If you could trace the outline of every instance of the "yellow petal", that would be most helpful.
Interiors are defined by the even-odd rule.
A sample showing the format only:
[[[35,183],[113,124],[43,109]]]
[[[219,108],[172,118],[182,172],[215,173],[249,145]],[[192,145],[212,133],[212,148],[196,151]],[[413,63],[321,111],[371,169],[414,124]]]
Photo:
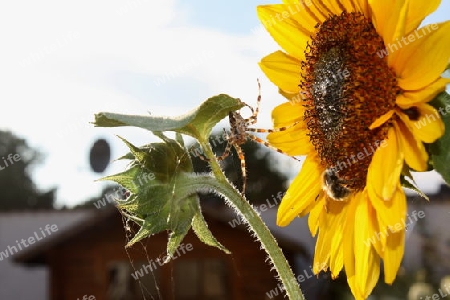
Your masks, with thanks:
[[[324,205],[326,200],[325,199],[326,197],[324,193],[321,193],[318,198],[315,202],[316,202],[315,206],[311,209],[308,219],[308,225],[312,236],[315,236],[319,227],[319,220],[322,213],[325,213]]]
[[[275,107],[272,112],[272,120],[275,128],[286,126],[290,126],[296,122],[300,122],[304,123],[303,121],[303,117],[305,109],[302,105],[295,103],[287,102],[282,104]]]
[[[424,1],[422,0],[396,1],[392,10],[386,9],[386,7],[392,7],[392,1],[388,0],[371,0],[369,1],[373,14],[373,21],[379,33],[383,36],[385,44],[387,45],[397,39],[409,34],[421,24],[424,18],[437,9],[441,1],[437,0]],[[357,0],[360,2],[367,3],[367,0]]]
[[[384,201],[376,197],[372,197],[369,193],[371,204],[375,208],[379,226],[379,231],[372,238],[373,241],[377,241],[381,242],[383,248],[382,251],[384,252],[386,248],[386,244],[390,235],[405,230],[405,221],[407,209],[406,197],[404,192],[399,182],[393,197],[391,201]]]
[[[314,272],[317,273],[322,269],[317,269],[324,266],[329,266],[333,278],[337,277],[342,269],[344,262],[344,254],[342,245],[344,232],[344,224],[346,220],[347,214],[348,203],[344,202],[333,201],[328,201],[327,212],[323,211],[320,221],[320,225],[319,236],[316,245],[314,261]]]
[[[353,295],[358,300],[365,300],[368,296],[376,283],[379,275],[379,259],[374,248],[370,245],[366,246],[364,242],[368,240],[371,235],[369,219],[373,217],[366,199],[364,192],[356,194],[354,200],[349,203],[344,229],[345,234],[343,238],[345,272],[347,276],[347,280]],[[366,224],[361,224],[362,221]]]
[[[372,238],[369,240],[364,241],[365,245],[367,246],[372,245],[376,251],[377,254],[381,257],[383,253],[386,242],[385,240],[381,241],[381,240],[377,238],[377,233],[381,232],[380,231],[379,223],[378,221],[378,217],[372,216],[374,217],[370,218],[369,227],[370,234],[368,235]],[[370,210],[374,215],[377,213],[370,200],[369,202]],[[365,191],[364,189],[365,197],[369,197],[369,196],[366,189]]]
[[[424,18],[433,12],[440,6],[441,0],[409,0],[409,7],[405,24],[405,33],[407,34],[419,27],[422,22]]]
[[[287,154],[292,156],[303,155],[307,155],[313,151],[314,149],[307,134],[308,131],[303,120],[303,107],[299,104],[292,103],[288,102],[278,106],[273,110],[272,115],[275,128],[286,127],[288,128],[285,130],[271,133],[267,135],[268,142],[274,147],[279,149]],[[297,122],[296,126],[291,126],[296,123]]]
[[[392,117],[395,112],[394,110],[391,110],[389,111],[374,121],[369,127],[370,130],[372,130],[381,126],[382,125]]]
[[[314,5],[312,5],[311,0],[301,0],[297,2],[300,2],[292,6],[292,5],[288,8],[293,11],[292,17],[300,24],[302,24],[303,28],[308,32],[309,32],[308,36],[313,35],[316,30],[315,26],[319,23],[323,22],[324,18]]]
[[[338,2],[335,0],[322,0],[320,1],[315,1],[314,4],[317,8],[321,12],[323,16],[336,15],[340,15],[343,11],[344,7],[338,5]]]
[[[408,10],[409,1],[391,1],[369,0],[369,2],[372,12],[372,21],[379,35],[383,37],[384,42],[386,46],[398,37],[402,37],[404,33],[405,27],[406,18],[406,14]]]
[[[385,24],[387,24],[387,20],[389,16],[389,11],[385,8],[388,4],[382,1],[376,0],[369,0],[370,10],[371,8],[372,14],[372,22],[375,27],[376,28],[379,35],[382,36],[382,32],[384,31]],[[388,3],[391,4],[393,3]]]
[[[313,266],[313,271],[315,275],[322,271],[327,269],[329,264],[330,256],[331,240],[326,239],[327,235],[326,233],[330,233],[331,230],[324,226],[320,228],[318,238],[316,243],[314,259]]]
[[[317,205],[318,204],[318,200],[316,199],[315,201],[311,202],[310,203],[301,213],[299,213],[298,217],[301,218],[305,216],[311,212]],[[320,198],[320,195],[319,196]]]
[[[369,20],[371,17],[371,15],[370,8],[368,0],[354,0],[355,2],[355,11],[358,11],[364,13],[364,14]]]
[[[349,206],[347,211],[348,217],[344,225],[345,234],[343,238],[344,258],[345,271],[346,273],[348,283],[353,295],[358,300],[362,298],[356,284],[355,263],[355,246],[354,248],[355,240],[355,236],[354,232],[355,228],[355,217],[352,218],[351,216],[355,216],[356,207],[358,203],[360,196],[356,196],[353,201],[349,202]]]
[[[373,235],[372,228],[370,219],[375,217],[375,213],[371,207],[367,198],[363,192],[356,209],[354,218],[357,223],[354,234],[355,238],[355,278],[357,288],[365,299],[369,296],[378,281],[380,270],[380,259],[375,250],[374,247],[365,245],[362,241],[365,241]]]
[[[296,59],[286,54],[281,51],[277,51],[263,58],[259,64],[262,70],[269,79],[277,86],[281,89],[292,94],[298,94],[300,90],[299,88],[301,71],[300,62]]]
[[[424,0],[409,0],[408,10],[406,16],[404,23],[404,34],[398,38],[403,38],[404,36],[405,40],[394,40],[390,43],[384,42],[388,46],[397,43],[397,46],[392,45],[391,51],[401,46],[406,45],[409,41],[408,39],[410,34],[419,27],[422,22],[424,18],[437,9],[440,3],[440,0],[422,1]],[[398,59],[399,51],[394,51],[388,58],[389,66],[392,66],[394,62]],[[412,36],[410,39],[413,41],[415,40]]]
[[[385,282],[391,285],[395,279],[402,260],[404,254],[405,232],[403,229],[402,231],[392,234],[387,238],[386,246],[383,257],[384,264],[384,268]]]
[[[298,16],[299,17],[304,18],[306,12],[309,16],[315,20],[316,20],[316,24],[319,23],[323,23],[328,17],[328,15],[322,10],[320,6],[319,1],[311,0],[302,0],[302,3],[306,4],[303,10]]]
[[[436,95],[445,90],[447,84],[450,84],[450,78],[444,78],[440,77],[435,81],[429,85],[428,85],[422,89],[413,91],[406,91],[397,97],[396,104],[403,109],[407,109],[420,103],[425,103],[430,101],[435,98]]]
[[[396,1],[396,4],[393,6],[397,9],[397,13],[393,14],[389,20],[390,24],[384,27],[386,28],[383,38],[385,46],[388,51],[389,55],[387,57],[388,64],[391,68],[395,63],[400,52],[395,50],[399,47],[397,46],[403,47],[402,42],[404,41],[404,37],[406,29],[406,23],[409,1],[401,2],[403,1]]]
[[[298,23],[301,28],[302,32],[308,37],[312,36],[316,31],[316,24],[324,22],[333,11],[337,16],[341,11],[339,5],[336,5],[335,0],[325,0],[325,3],[321,3],[320,1],[306,0],[294,1],[296,0],[287,0],[282,2],[285,3],[285,17],[289,13],[290,17]],[[303,46],[302,50],[306,50]]]
[[[328,11],[335,15],[340,15],[345,9],[345,8],[339,1],[333,0],[325,0],[320,2],[326,9]]]
[[[348,12],[354,12],[359,11],[364,12],[360,10],[355,6],[362,7],[368,7],[368,4],[366,3],[358,3],[361,2],[367,2],[367,0],[356,0],[357,3],[352,3],[355,1],[351,0],[337,0],[336,3],[340,6],[341,6]],[[367,14],[366,16],[368,16]]]
[[[300,172],[291,184],[284,197],[283,198],[277,213],[277,226],[287,226],[294,218],[300,214],[309,206],[311,202],[315,201],[317,196],[321,190],[321,176],[323,171],[324,171],[317,159],[314,155],[308,155],[304,163]]]
[[[398,184],[401,171],[403,166],[404,158],[403,152],[400,150],[397,139],[395,129],[391,127],[388,132],[388,137],[377,149],[374,154],[368,170],[367,182],[368,190],[370,196],[375,195],[384,200],[390,200],[392,197]]]
[[[428,165],[428,160],[429,156],[422,142],[416,139],[411,132],[407,127],[402,121],[398,121],[395,125],[399,142],[400,148],[404,155],[406,164],[411,168],[416,171],[427,171]]]
[[[442,136],[445,130],[445,127],[443,123],[440,115],[436,109],[430,105],[425,103],[421,103],[416,106],[420,113],[420,117],[416,120],[410,120],[406,115],[402,114],[398,114],[402,120],[413,133],[414,137],[425,143],[432,143]],[[440,111],[444,114],[444,109]]]
[[[311,32],[295,19],[293,15],[297,12],[293,9],[295,5],[276,4],[274,5],[263,5],[257,7],[257,13],[260,20],[276,42],[289,54],[299,60],[303,60],[305,56],[304,51],[306,48],[307,42],[310,38]]]
[[[297,93],[290,93],[281,89],[279,89],[279,93],[287,99],[293,104],[299,104],[301,105],[306,98],[306,93],[305,93],[301,91]]]
[[[382,35],[385,45],[395,42],[398,39],[404,36],[405,32],[405,23],[409,5],[409,0],[404,1],[395,1],[394,5],[390,4],[392,9],[390,13],[390,17],[388,19],[388,23],[384,25],[384,31]]]
[[[298,156],[307,155],[313,151],[314,149],[311,144],[308,137],[303,130],[298,130],[299,124],[293,129],[274,133],[270,133],[267,137],[269,144],[287,154],[291,156]]]
[[[409,35],[407,41],[411,37],[416,40],[406,45],[402,43],[395,61],[392,65],[398,76],[398,85],[404,90],[419,90],[436,81],[441,75],[445,69],[449,61],[450,55],[450,51],[447,50],[450,48],[450,21],[444,23],[428,25],[415,31]]]

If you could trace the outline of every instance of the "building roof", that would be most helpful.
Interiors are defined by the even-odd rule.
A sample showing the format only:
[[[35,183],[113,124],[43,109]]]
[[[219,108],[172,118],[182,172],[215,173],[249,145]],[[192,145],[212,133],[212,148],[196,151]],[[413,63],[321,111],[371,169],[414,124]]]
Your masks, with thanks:
[[[24,250],[17,254],[13,259],[17,262],[32,265],[34,264],[45,265],[45,253],[56,246],[82,234],[87,231],[91,231],[102,224],[108,223],[110,219],[115,218],[119,213],[115,207],[111,205],[101,209],[95,209],[94,213],[90,213],[88,218],[79,221],[49,237],[43,241]],[[284,249],[292,252],[311,257],[311,246],[313,246],[314,241],[310,236],[309,232],[302,230],[306,233],[305,236],[299,236],[299,230],[279,230],[277,229],[272,231],[280,246]],[[236,216],[232,210],[226,207],[221,206],[219,207],[202,207],[206,219],[213,219],[225,224],[232,230],[236,230],[230,225]],[[267,219],[269,224],[275,224],[274,217],[276,213],[274,209],[262,213],[263,220]],[[241,230],[248,230],[244,224],[234,226]],[[311,245],[305,244],[304,241],[309,237],[311,240]],[[290,238],[295,234],[295,239]]]
[[[17,254],[14,258],[15,262],[33,265],[45,265],[45,258],[44,256],[45,252],[58,245],[88,230],[89,230],[97,224],[102,223],[106,221],[117,213],[117,209],[111,205],[102,209],[83,209],[86,213],[83,218],[79,219],[50,236],[42,241],[31,246]]]
[[[44,229],[46,225],[56,225],[57,231],[62,231],[80,222],[86,218],[90,211],[86,210],[32,210],[28,211],[22,211],[0,212],[0,281],[2,284],[0,291],[0,299],[48,299],[47,281],[48,273],[47,269],[42,267],[38,267],[30,269],[14,263],[14,260],[26,252],[38,247],[41,242],[45,243],[52,236],[42,237],[40,228]],[[36,234],[43,240],[41,240],[32,245],[18,247],[17,243],[23,239],[27,240]],[[23,288],[23,282],[27,282],[27,289]]]

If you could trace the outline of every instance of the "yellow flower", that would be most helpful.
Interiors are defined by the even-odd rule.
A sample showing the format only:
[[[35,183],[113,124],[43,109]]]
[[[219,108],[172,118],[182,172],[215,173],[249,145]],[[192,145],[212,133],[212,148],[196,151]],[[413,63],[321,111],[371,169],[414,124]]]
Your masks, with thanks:
[[[308,223],[312,235],[318,234],[313,268],[315,273],[329,269],[335,278],[344,267],[349,285],[356,299],[367,299],[379,279],[381,260],[383,260],[385,281],[390,284],[394,281],[404,253],[405,229],[407,208],[405,195],[400,183],[400,174],[407,168],[417,171],[427,171],[429,157],[423,143],[432,143],[443,135],[444,127],[439,114],[428,102],[444,89],[450,80],[440,77],[450,59],[450,21],[418,28],[424,18],[439,6],[440,0],[284,0],[282,4],[258,6],[258,16],[268,31],[284,51],[277,51],[263,58],[260,65],[266,75],[289,101],[276,107],[272,114],[275,129],[286,126],[286,130],[269,134],[268,139],[272,145],[291,155],[307,155],[302,169],[290,186],[280,205],[277,218],[277,225],[286,226],[297,216],[301,217],[309,213]]]

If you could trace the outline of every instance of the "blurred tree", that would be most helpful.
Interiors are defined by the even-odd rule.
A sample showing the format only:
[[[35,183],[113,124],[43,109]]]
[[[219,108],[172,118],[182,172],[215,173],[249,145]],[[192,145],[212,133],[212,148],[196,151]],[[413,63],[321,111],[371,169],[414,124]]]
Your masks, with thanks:
[[[279,162],[274,156],[272,151],[266,147],[253,141],[248,141],[241,146],[245,156],[245,160],[247,172],[247,181],[246,196],[252,204],[260,204],[268,202],[272,205],[277,204],[281,201],[281,198],[287,188],[288,178],[286,174],[277,169]],[[241,164],[233,146],[231,153],[221,164],[224,171],[229,180],[237,187],[241,190],[243,182]],[[209,172],[210,170],[206,161],[200,160],[201,150],[198,145],[192,145],[189,151],[192,157],[195,172]],[[216,134],[209,138],[214,152],[219,156],[224,152],[227,143],[222,134]]]
[[[56,189],[52,189],[44,192],[38,190],[31,178],[30,173],[30,167],[42,161],[42,155],[36,150],[30,147],[24,139],[19,138],[9,131],[0,131],[0,211],[27,209],[52,209],[54,206],[54,201]]]

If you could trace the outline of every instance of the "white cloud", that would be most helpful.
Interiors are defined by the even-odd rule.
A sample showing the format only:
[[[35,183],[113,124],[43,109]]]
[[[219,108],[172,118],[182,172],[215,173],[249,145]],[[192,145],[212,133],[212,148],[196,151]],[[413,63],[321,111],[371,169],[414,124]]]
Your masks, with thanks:
[[[263,30],[255,30],[239,36],[211,29],[191,25],[188,12],[182,11],[175,0],[89,1],[64,2],[54,0],[32,1],[7,1],[0,12],[0,39],[3,45],[0,56],[0,78],[2,82],[0,93],[3,114],[0,119],[0,128],[9,128],[30,141],[33,146],[39,147],[48,155],[47,164],[36,173],[38,182],[45,186],[60,185],[59,198],[71,203],[78,202],[100,188],[99,184],[91,182],[97,177],[88,171],[87,152],[95,137],[106,136],[113,144],[114,158],[126,150],[113,134],[119,133],[137,144],[146,143],[151,135],[147,132],[137,129],[95,129],[86,123],[93,120],[93,113],[102,111],[126,112],[144,114],[149,111],[153,114],[176,115],[184,113],[212,95],[226,93],[240,98],[251,105],[256,103],[257,91],[256,77],[261,80],[263,93],[259,127],[270,127],[270,112],[274,105],[283,102],[276,89],[260,71],[257,62],[265,55],[279,48]],[[115,163],[109,173],[119,169]]]
[[[71,3],[52,0],[43,1],[7,2],[0,13],[0,25],[4,30],[0,34],[3,46],[0,58],[2,87],[0,97],[5,106],[0,123],[0,128],[8,128],[29,140],[32,146],[39,147],[47,156],[46,165],[36,171],[37,181],[44,187],[59,185],[59,198],[71,204],[91,195],[102,186],[91,181],[98,177],[90,173],[87,160],[89,147],[96,137],[106,135],[113,144],[115,158],[126,150],[112,134],[119,132],[137,144],[146,143],[151,135],[141,130],[94,129],[88,122],[93,120],[93,113],[101,111],[130,112],[144,114],[149,110],[153,114],[175,115],[183,113],[197,105],[206,98],[219,93],[228,93],[254,104],[257,96],[256,78],[261,77],[263,84],[265,101],[278,96],[274,87],[263,79],[256,63],[268,49],[261,46],[261,36],[232,36],[221,32],[189,25],[188,15],[177,7],[175,1],[79,1]],[[273,45],[271,39],[266,35],[265,44]],[[265,113],[268,118],[270,110],[268,105]],[[108,172],[117,169],[116,164]]]

